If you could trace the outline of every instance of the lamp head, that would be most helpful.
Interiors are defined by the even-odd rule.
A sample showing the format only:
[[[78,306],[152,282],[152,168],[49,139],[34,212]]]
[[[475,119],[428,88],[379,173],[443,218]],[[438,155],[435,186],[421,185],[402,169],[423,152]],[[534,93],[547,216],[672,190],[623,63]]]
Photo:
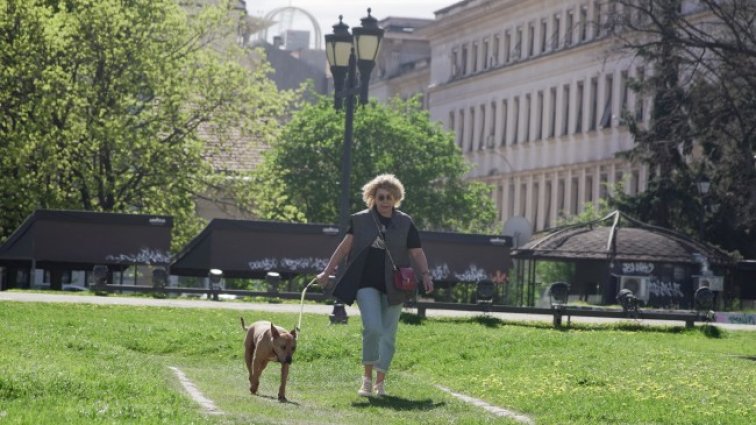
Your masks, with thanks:
[[[495,286],[492,280],[486,279],[478,281],[476,291],[476,298],[478,303],[491,303],[493,299],[495,292]]]
[[[368,7],[368,16],[361,19],[361,27],[353,28],[355,54],[358,61],[369,61],[374,63],[380,48],[380,44],[384,34],[384,30],[378,26],[378,22],[375,18],[371,16],[371,9]]]
[[[223,276],[223,271],[219,269],[210,269],[209,273],[210,283],[216,285],[220,283]]]
[[[353,38],[349,31],[349,26],[343,22],[343,16],[339,15],[339,22],[333,25],[333,33],[325,35],[326,47],[326,53],[329,65],[332,69],[332,73],[334,67],[346,69],[351,51]]]
[[[552,305],[559,304],[565,304],[568,302],[569,292],[569,284],[565,282],[556,282],[551,284],[548,290]]]

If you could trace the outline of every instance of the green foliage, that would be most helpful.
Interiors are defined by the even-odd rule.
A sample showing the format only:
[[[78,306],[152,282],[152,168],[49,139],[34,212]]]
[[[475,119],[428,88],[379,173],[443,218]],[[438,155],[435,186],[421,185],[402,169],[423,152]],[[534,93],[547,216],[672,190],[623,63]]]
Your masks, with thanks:
[[[421,229],[492,232],[495,215],[488,185],[476,182],[466,182],[461,179],[468,169],[450,134],[431,121],[416,99],[405,101],[396,99],[385,105],[373,102],[355,111],[352,162],[350,210],[355,211],[364,208],[360,187],[379,173],[394,173],[404,184],[407,195],[400,208],[411,215]],[[340,193],[340,167],[344,129],[344,112],[334,110],[330,99],[322,97],[316,103],[301,106],[284,129],[281,138],[272,145],[255,176],[255,190],[258,195],[257,211],[260,216],[270,219],[317,222],[336,222],[338,218],[338,201]]]
[[[586,223],[604,218],[613,211],[611,204],[611,198],[609,199],[602,198],[598,200],[598,206],[596,206],[592,203],[585,203],[583,210],[580,214],[562,217],[559,221],[559,226],[563,226]],[[616,194],[621,193],[621,185],[617,185],[614,190],[610,190],[610,193]]]
[[[276,131],[275,117],[283,111],[285,97],[279,97],[272,82],[265,76],[269,69],[264,63],[245,68],[241,65],[242,53],[223,40],[234,26],[225,0],[216,7],[204,8],[191,17],[173,0],[52,0],[0,0],[0,50],[3,66],[0,70],[0,221],[0,239],[4,238],[35,208],[55,208],[168,214],[175,217],[174,247],[183,245],[202,226],[195,213],[195,196],[205,192],[213,182],[215,169],[206,161],[206,155],[225,151],[233,139],[268,141]]]
[[[651,0],[642,4],[631,0],[618,1],[639,16],[636,20],[620,19],[629,34],[624,41],[625,47],[655,71],[644,81],[635,81],[631,87],[643,94],[653,96],[650,123],[646,128],[627,113],[625,119],[637,143],[627,156],[648,166],[650,173],[647,191],[631,197],[621,196],[616,200],[621,209],[644,221],[697,236],[702,221],[703,238],[729,251],[737,251],[745,257],[756,257],[756,127],[756,73],[743,71],[756,67],[756,28],[752,25],[756,3],[737,0],[701,0],[695,4],[700,8],[694,15],[685,13],[680,0]],[[703,197],[697,193],[695,183],[705,177],[711,181],[711,191]]]

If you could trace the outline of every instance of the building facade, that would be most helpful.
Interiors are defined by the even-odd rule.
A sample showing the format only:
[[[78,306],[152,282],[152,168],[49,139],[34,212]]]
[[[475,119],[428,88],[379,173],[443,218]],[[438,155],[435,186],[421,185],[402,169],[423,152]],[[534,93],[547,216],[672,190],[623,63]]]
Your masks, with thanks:
[[[626,112],[645,122],[649,117],[650,99],[639,96],[629,88],[629,81],[644,79],[649,71],[630,55],[618,51],[616,38],[611,36],[610,17],[621,16],[620,6],[606,0],[464,0],[437,11],[435,21],[420,31],[430,43],[432,61],[428,91],[428,105],[431,116],[456,134],[456,142],[473,167],[468,177],[490,183],[501,224],[513,216],[525,216],[536,231],[555,226],[560,216],[579,214],[590,203],[596,205],[621,183],[621,189],[631,194],[645,190],[648,170],[617,157],[618,153],[632,148],[633,140],[621,118]]]
[[[420,94],[423,106],[427,107],[427,97],[428,83],[430,79],[430,69],[431,55],[429,43],[426,37],[418,34],[418,30],[432,23],[431,19],[389,17],[378,22],[379,26],[385,30],[380,50],[376,59],[376,65],[371,75],[371,81],[369,91],[370,95],[383,102],[395,97],[399,97],[405,99]]]

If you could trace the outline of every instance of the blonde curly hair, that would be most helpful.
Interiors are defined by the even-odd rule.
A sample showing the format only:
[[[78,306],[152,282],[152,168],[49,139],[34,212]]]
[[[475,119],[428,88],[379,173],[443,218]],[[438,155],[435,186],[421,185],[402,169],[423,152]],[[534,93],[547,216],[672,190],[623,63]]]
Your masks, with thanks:
[[[375,196],[378,189],[383,189],[389,192],[393,197],[396,200],[395,207],[399,207],[404,197],[404,187],[400,180],[393,174],[382,174],[375,177],[362,187],[362,198],[368,208],[372,208],[375,203]]]

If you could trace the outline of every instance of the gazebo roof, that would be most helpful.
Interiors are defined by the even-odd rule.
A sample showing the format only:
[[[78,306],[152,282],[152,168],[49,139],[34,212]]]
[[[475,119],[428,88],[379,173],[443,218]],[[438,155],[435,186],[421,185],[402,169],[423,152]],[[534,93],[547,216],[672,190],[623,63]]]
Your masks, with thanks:
[[[637,221],[618,211],[614,211],[600,220],[557,228],[547,232],[544,236],[525,245],[514,252],[513,257],[521,259],[531,258],[557,261],[600,260],[635,261],[640,262],[697,263],[695,255],[699,254],[705,256],[710,263],[720,265],[731,264],[733,260],[725,253],[715,247],[696,241],[676,232]]]

